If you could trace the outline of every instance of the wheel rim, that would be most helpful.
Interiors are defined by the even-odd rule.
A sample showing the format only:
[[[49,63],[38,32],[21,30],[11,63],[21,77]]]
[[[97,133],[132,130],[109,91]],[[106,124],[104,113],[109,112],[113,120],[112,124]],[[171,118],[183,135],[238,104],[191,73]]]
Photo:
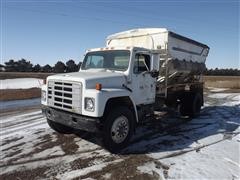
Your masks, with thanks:
[[[111,136],[112,140],[116,143],[120,143],[124,141],[126,138],[129,132],[129,123],[128,119],[124,116],[119,116],[121,117],[116,118],[114,122],[113,123],[111,130]]]

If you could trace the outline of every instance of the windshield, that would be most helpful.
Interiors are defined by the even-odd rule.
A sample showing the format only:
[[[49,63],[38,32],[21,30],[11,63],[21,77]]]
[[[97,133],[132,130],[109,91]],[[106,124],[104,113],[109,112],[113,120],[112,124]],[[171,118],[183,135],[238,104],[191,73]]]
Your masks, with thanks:
[[[83,64],[81,69],[84,70],[88,69],[101,68],[108,69],[112,70],[123,71],[127,70],[129,62],[130,56],[130,51],[126,50],[111,50],[107,51],[99,51],[91,52],[87,53],[84,59]]]

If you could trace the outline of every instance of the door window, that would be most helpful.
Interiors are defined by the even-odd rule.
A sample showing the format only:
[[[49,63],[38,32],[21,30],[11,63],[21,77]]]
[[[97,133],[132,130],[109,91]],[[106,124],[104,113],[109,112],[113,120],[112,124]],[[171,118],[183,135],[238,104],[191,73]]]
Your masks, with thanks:
[[[149,71],[150,69],[150,57],[149,55],[141,54],[136,54],[134,64],[134,73],[137,74],[141,73],[142,72]]]

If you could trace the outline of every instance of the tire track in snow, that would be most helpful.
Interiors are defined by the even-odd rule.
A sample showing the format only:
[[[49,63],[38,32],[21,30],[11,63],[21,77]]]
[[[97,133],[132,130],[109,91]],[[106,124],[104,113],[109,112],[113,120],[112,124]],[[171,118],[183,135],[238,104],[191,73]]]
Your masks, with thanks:
[[[193,151],[197,151],[203,148],[208,147],[212,145],[214,145],[223,141],[228,140],[226,139],[222,139],[211,143],[205,144],[199,146],[184,150],[182,150],[175,152],[165,155],[164,155],[161,157],[156,158],[156,160],[160,160],[168,158],[174,157],[188,153]],[[238,136],[236,135],[240,134],[240,132],[233,134],[233,137]]]
[[[0,136],[3,136],[18,132],[24,130],[28,130],[28,128],[35,127],[41,125],[46,124],[46,122],[45,118],[42,118],[38,119],[42,121],[40,121],[29,124],[20,126],[19,128],[13,128],[5,129],[1,131]],[[44,120],[41,120],[42,119]]]
[[[12,166],[21,166],[26,165],[37,162],[51,161],[53,161],[57,159],[67,159],[73,157],[71,156],[76,156],[76,157],[80,155],[86,154],[87,155],[92,152],[98,151],[99,150],[103,150],[100,148],[94,148],[96,149],[86,150],[80,151],[76,153],[73,155],[69,155],[65,154],[61,155],[55,155],[47,157],[39,158],[34,158],[30,160],[26,160],[18,161],[13,163],[0,165],[0,168]]]
[[[46,118],[42,116],[37,116],[39,117],[35,117],[30,119],[23,119],[23,120],[19,122],[15,122],[7,123],[0,124],[2,128],[10,128],[11,127],[12,128],[16,126],[27,124],[30,122],[32,123],[38,121],[40,119]]]
[[[33,111],[35,112],[20,114],[22,115],[17,115],[9,116],[9,115],[6,117],[2,116],[1,119],[0,125],[1,124],[8,123],[13,121],[16,122],[22,122],[20,121],[25,120],[32,117],[36,117],[36,116],[38,117],[43,116],[41,112],[42,111]]]
[[[17,132],[31,130],[32,127],[37,128],[37,127],[46,123],[46,118],[42,115],[41,111],[37,110],[37,111],[30,112],[19,115],[8,116],[6,117],[1,117],[0,127],[1,131],[0,133],[1,139],[5,139],[7,135],[8,138],[9,136],[14,134],[15,133],[19,133]]]

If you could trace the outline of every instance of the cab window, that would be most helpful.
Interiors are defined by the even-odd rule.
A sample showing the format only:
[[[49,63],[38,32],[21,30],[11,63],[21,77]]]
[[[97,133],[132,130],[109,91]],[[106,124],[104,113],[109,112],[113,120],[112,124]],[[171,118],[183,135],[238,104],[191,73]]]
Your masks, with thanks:
[[[149,55],[141,54],[136,54],[135,57],[134,66],[134,70],[133,70],[135,74],[138,74],[142,72],[149,71],[150,69],[150,57]]]
[[[103,56],[99,56],[95,55],[96,56],[89,56],[87,59],[86,66],[85,64],[86,68],[101,68],[103,65],[103,61],[104,57]]]

